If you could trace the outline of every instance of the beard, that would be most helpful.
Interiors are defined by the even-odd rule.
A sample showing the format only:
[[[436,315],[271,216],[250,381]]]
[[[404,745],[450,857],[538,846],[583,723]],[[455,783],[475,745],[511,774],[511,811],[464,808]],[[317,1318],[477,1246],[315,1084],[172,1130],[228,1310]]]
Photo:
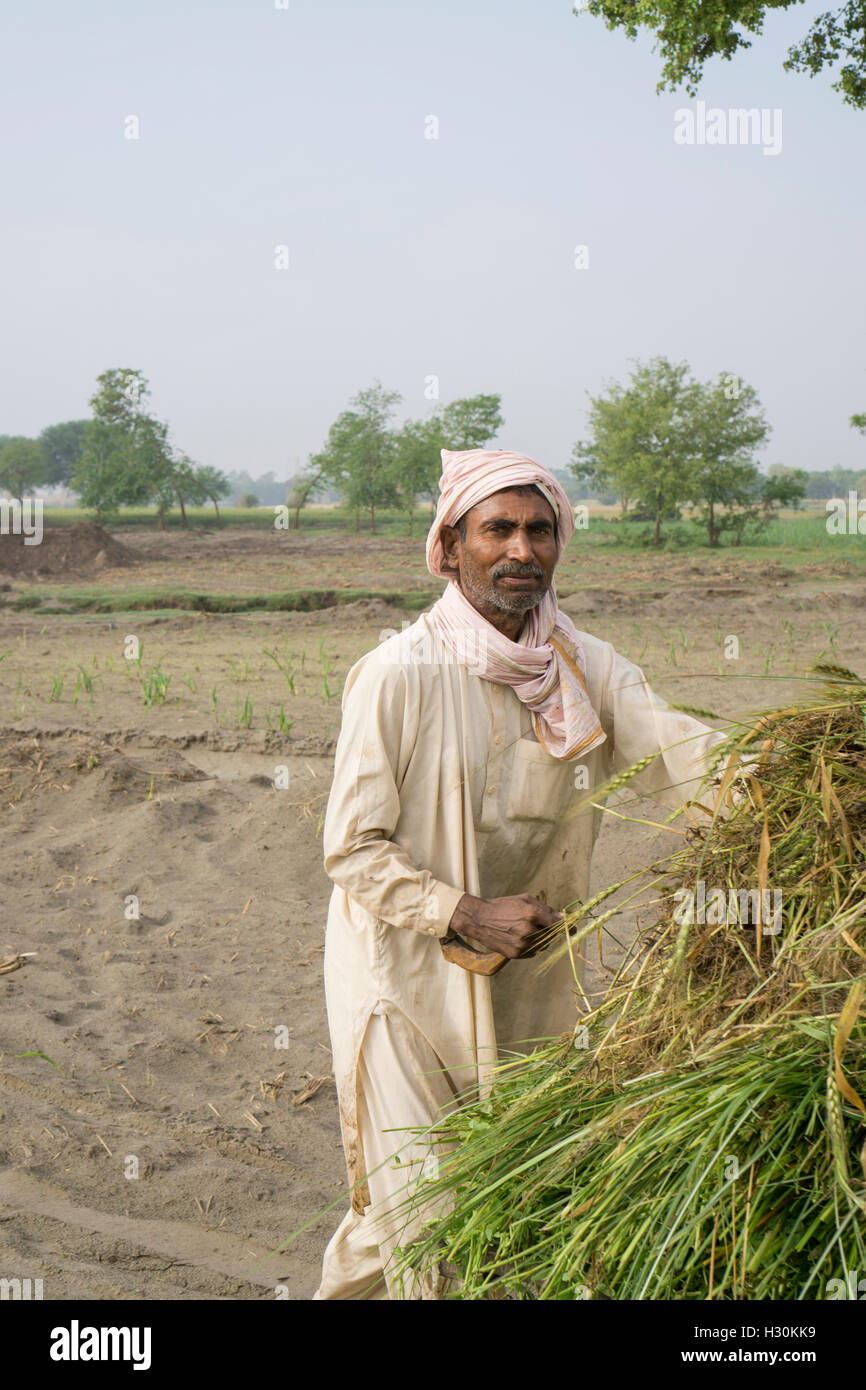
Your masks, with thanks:
[[[504,562],[489,572],[474,563],[464,549],[460,569],[460,584],[467,599],[480,611],[491,607],[510,615],[525,614],[539,605],[548,591],[549,585],[544,585],[544,573],[538,565],[533,563],[522,565],[512,562]],[[543,582],[537,590],[523,592],[503,589],[494,582],[506,576],[531,577]]]

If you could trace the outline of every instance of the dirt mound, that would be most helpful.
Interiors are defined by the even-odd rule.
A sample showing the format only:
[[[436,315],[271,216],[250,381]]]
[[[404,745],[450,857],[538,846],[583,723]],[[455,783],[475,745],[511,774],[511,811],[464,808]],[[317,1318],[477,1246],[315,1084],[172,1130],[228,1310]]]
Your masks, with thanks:
[[[66,575],[91,576],[109,568],[124,568],[136,564],[136,558],[131,550],[95,522],[83,522],[67,527],[46,527],[40,544],[26,544],[24,535],[0,534],[0,571],[12,574],[17,577],[38,578]]]
[[[371,622],[395,623],[399,628],[405,610],[380,598],[366,598],[339,605],[340,610],[338,615],[340,619],[348,619],[353,622],[357,620]]]

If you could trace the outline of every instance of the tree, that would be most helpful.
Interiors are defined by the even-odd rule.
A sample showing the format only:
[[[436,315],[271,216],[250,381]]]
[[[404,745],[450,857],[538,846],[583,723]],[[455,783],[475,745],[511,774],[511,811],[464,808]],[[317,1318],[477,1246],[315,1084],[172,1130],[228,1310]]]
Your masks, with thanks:
[[[202,500],[210,500],[214,506],[218,525],[222,525],[220,516],[218,502],[219,498],[228,496],[231,490],[231,485],[226,475],[221,470],[209,465],[198,465],[195,470],[196,476],[201,494]]]
[[[838,81],[832,84],[833,90],[842,93],[844,102],[857,109],[866,109],[866,3],[862,0],[850,0],[835,13],[825,12],[819,16],[802,42],[790,48],[788,59],[782,66],[786,69],[816,75],[826,66],[833,66],[841,57],[850,59],[841,69]]]
[[[501,413],[501,396],[497,394],[480,394],[469,398],[460,398],[446,405],[442,412],[443,433],[446,440],[445,448],[455,450],[466,450],[484,447],[500,430],[504,422]]]
[[[183,455],[175,457],[172,451],[167,451],[163,467],[154,470],[152,495],[147,499],[157,507],[159,530],[166,530],[166,514],[177,501],[180,508],[182,526],[188,530],[188,521],[185,508],[186,502],[201,504],[205,499],[205,493],[194,475],[194,464]]]
[[[83,450],[88,420],[75,420],[49,426],[43,429],[39,437],[49,466],[45,481],[49,486],[67,484],[70,480]]]
[[[740,539],[746,522],[761,514],[766,523],[776,479],[763,480],[750,454],[765,444],[770,430],[754,389],[730,374],[722,373],[716,382],[700,387],[695,399],[690,427],[692,443],[697,455],[689,488],[689,501],[697,507],[706,528],[710,547],[718,547],[722,531],[734,529]],[[787,487],[780,479],[777,486]]]
[[[375,534],[375,507],[394,505],[398,497],[398,488],[394,469],[395,437],[388,428],[388,421],[401,398],[398,392],[386,391],[377,381],[372,387],[358,393],[349,403],[354,408],[341,413],[331,427],[324,449],[313,458],[314,467],[339,490],[355,512],[355,529],[359,530],[359,516],[362,507],[369,510],[371,533]]]
[[[806,492],[807,472],[799,469],[786,469],[784,473],[761,480],[761,506],[760,521],[762,526],[778,514],[778,510],[783,507],[798,507]],[[737,541],[739,544],[740,531]]]
[[[5,437],[0,450],[0,488],[4,489],[20,502],[23,502],[24,495],[45,482],[48,469],[48,463],[41,444],[36,440],[21,436]]]
[[[622,29],[632,41],[641,29],[647,29],[657,39],[664,65],[656,91],[672,90],[683,82],[689,95],[695,96],[706,60],[717,55],[729,61],[737,51],[752,46],[747,34],[760,34],[767,11],[786,10],[802,0],[607,0],[588,0],[572,13],[587,12],[602,18],[610,30]],[[866,0],[847,0],[838,10],[818,15],[804,39],[790,49],[783,70],[809,73],[810,77],[842,60],[846,60],[832,89],[841,93],[844,102],[857,109],[866,109]]]
[[[431,513],[435,510],[435,502],[441,470],[441,450],[446,447],[442,415],[437,412],[425,419],[405,422],[396,437],[396,462],[395,467],[401,500],[407,515],[409,536],[413,534],[414,511],[417,496],[430,497]]]
[[[397,499],[397,486],[393,475],[394,437],[388,428],[388,422],[401,398],[399,392],[387,391],[377,381],[372,387],[359,392],[351,401],[358,424],[353,426],[354,446],[349,455],[351,488],[356,504],[365,502],[369,510],[371,534],[375,534],[375,505],[392,505]]]
[[[833,465],[829,472],[829,477],[833,487],[833,495],[840,496],[847,491],[850,485],[851,478],[851,474],[837,463]]]
[[[189,525],[186,513],[186,504],[194,506],[203,504],[207,496],[200,477],[197,465],[186,455],[182,453],[173,458],[169,476],[171,487],[180,507],[182,526],[187,530]]]
[[[718,547],[722,533],[731,530],[738,545],[748,520],[766,525],[780,506],[793,504],[804,495],[807,478],[801,470],[786,470],[763,477],[751,455],[765,444],[770,431],[755,390],[735,376],[722,372],[716,381],[703,384],[693,379],[685,362],[674,366],[661,356],[644,366],[638,365],[627,388],[614,383],[605,395],[591,400],[590,419],[592,438],[575,446],[571,464],[574,475],[603,486],[613,483],[622,501],[624,514],[632,500],[655,519],[653,544],[660,545],[662,520],[673,515],[687,502],[696,508],[711,547]]]
[[[661,545],[661,520],[678,510],[689,498],[694,454],[690,428],[700,392],[697,383],[690,380],[687,363],[673,365],[665,357],[656,357],[646,364],[637,364],[628,387],[610,382],[605,393],[590,399],[589,420],[591,438],[575,445],[570,466],[576,476],[601,486],[613,486],[622,502],[624,514],[631,500],[640,503],[654,518],[653,544]]]
[[[315,456],[311,456],[307,471],[298,475],[289,481],[286,494],[286,505],[293,510],[292,529],[299,529],[301,508],[321,489],[323,482],[323,475],[321,469],[315,463]]]
[[[415,501],[418,495],[429,498],[434,513],[442,467],[441,449],[464,450],[484,447],[503,427],[500,394],[480,394],[473,397],[457,399],[424,419],[406,422],[396,438],[396,470],[400,494],[408,515],[408,532],[412,534]]]
[[[71,485],[83,507],[94,512],[100,524],[108,514],[116,511],[128,495],[128,464],[127,453],[129,442],[123,430],[119,426],[95,419],[89,422],[82,453],[73,471]]]
[[[806,473],[805,496],[811,499],[827,499],[858,486],[858,473],[854,470],[843,470],[838,465],[831,471],[812,471]],[[774,472],[771,467],[770,473]]]
[[[123,505],[144,505],[156,498],[160,507],[161,525],[166,502],[171,493],[170,475],[174,464],[166,425],[146,413],[144,405],[150,390],[141,371],[130,369],[112,369],[97,377],[98,389],[90,401],[94,416],[88,423],[82,452],[73,472],[72,485],[79,494],[83,506],[94,511],[99,522]]]
[[[164,513],[177,495],[176,472],[177,462],[168,439],[168,428],[166,424],[142,413],[136,420],[133,433],[133,447],[130,459],[129,493],[126,500],[132,505],[143,499],[147,503],[156,502],[159,508],[160,530],[165,528]]]

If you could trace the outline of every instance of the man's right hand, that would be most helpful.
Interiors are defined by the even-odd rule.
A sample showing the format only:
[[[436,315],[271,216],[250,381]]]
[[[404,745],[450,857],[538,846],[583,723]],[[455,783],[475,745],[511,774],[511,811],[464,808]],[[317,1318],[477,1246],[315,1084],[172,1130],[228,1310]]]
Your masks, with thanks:
[[[459,901],[449,924],[449,929],[462,938],[469,937],[491,950],[513,959],[532,956],[543,947],[545,934],[563,916],[529,894],[484,900],[465,893]]]

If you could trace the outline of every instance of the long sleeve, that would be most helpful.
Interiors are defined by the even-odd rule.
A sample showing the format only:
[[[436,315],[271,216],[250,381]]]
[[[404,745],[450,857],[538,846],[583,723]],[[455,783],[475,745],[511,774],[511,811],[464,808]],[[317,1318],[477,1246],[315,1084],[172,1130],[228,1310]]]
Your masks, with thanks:
[[[390,924],[443,938],[464,888],[437,880],[429,870],[415,863],[405,848],[393,838],[401,816],[400,785],[415,744],[420,722],[421,682],[417,667],[404,663],[383,661],[380,650],[357,663],[347,678],[343,696],[342,724],[337,746],[334,777],[324,825],[324,866],[329,877],[368,912]]]
[[[601,718],[613,746],[613,771],[619,772],[656,753],[653,761],[630,781],[629,786],[637,793],[654,797],[672,809],[695,797],[702,777],[706,774],[713,753],[725,735],[680,712],[671,709],[665,700],[651,689],[642,670],[610,647]]]

